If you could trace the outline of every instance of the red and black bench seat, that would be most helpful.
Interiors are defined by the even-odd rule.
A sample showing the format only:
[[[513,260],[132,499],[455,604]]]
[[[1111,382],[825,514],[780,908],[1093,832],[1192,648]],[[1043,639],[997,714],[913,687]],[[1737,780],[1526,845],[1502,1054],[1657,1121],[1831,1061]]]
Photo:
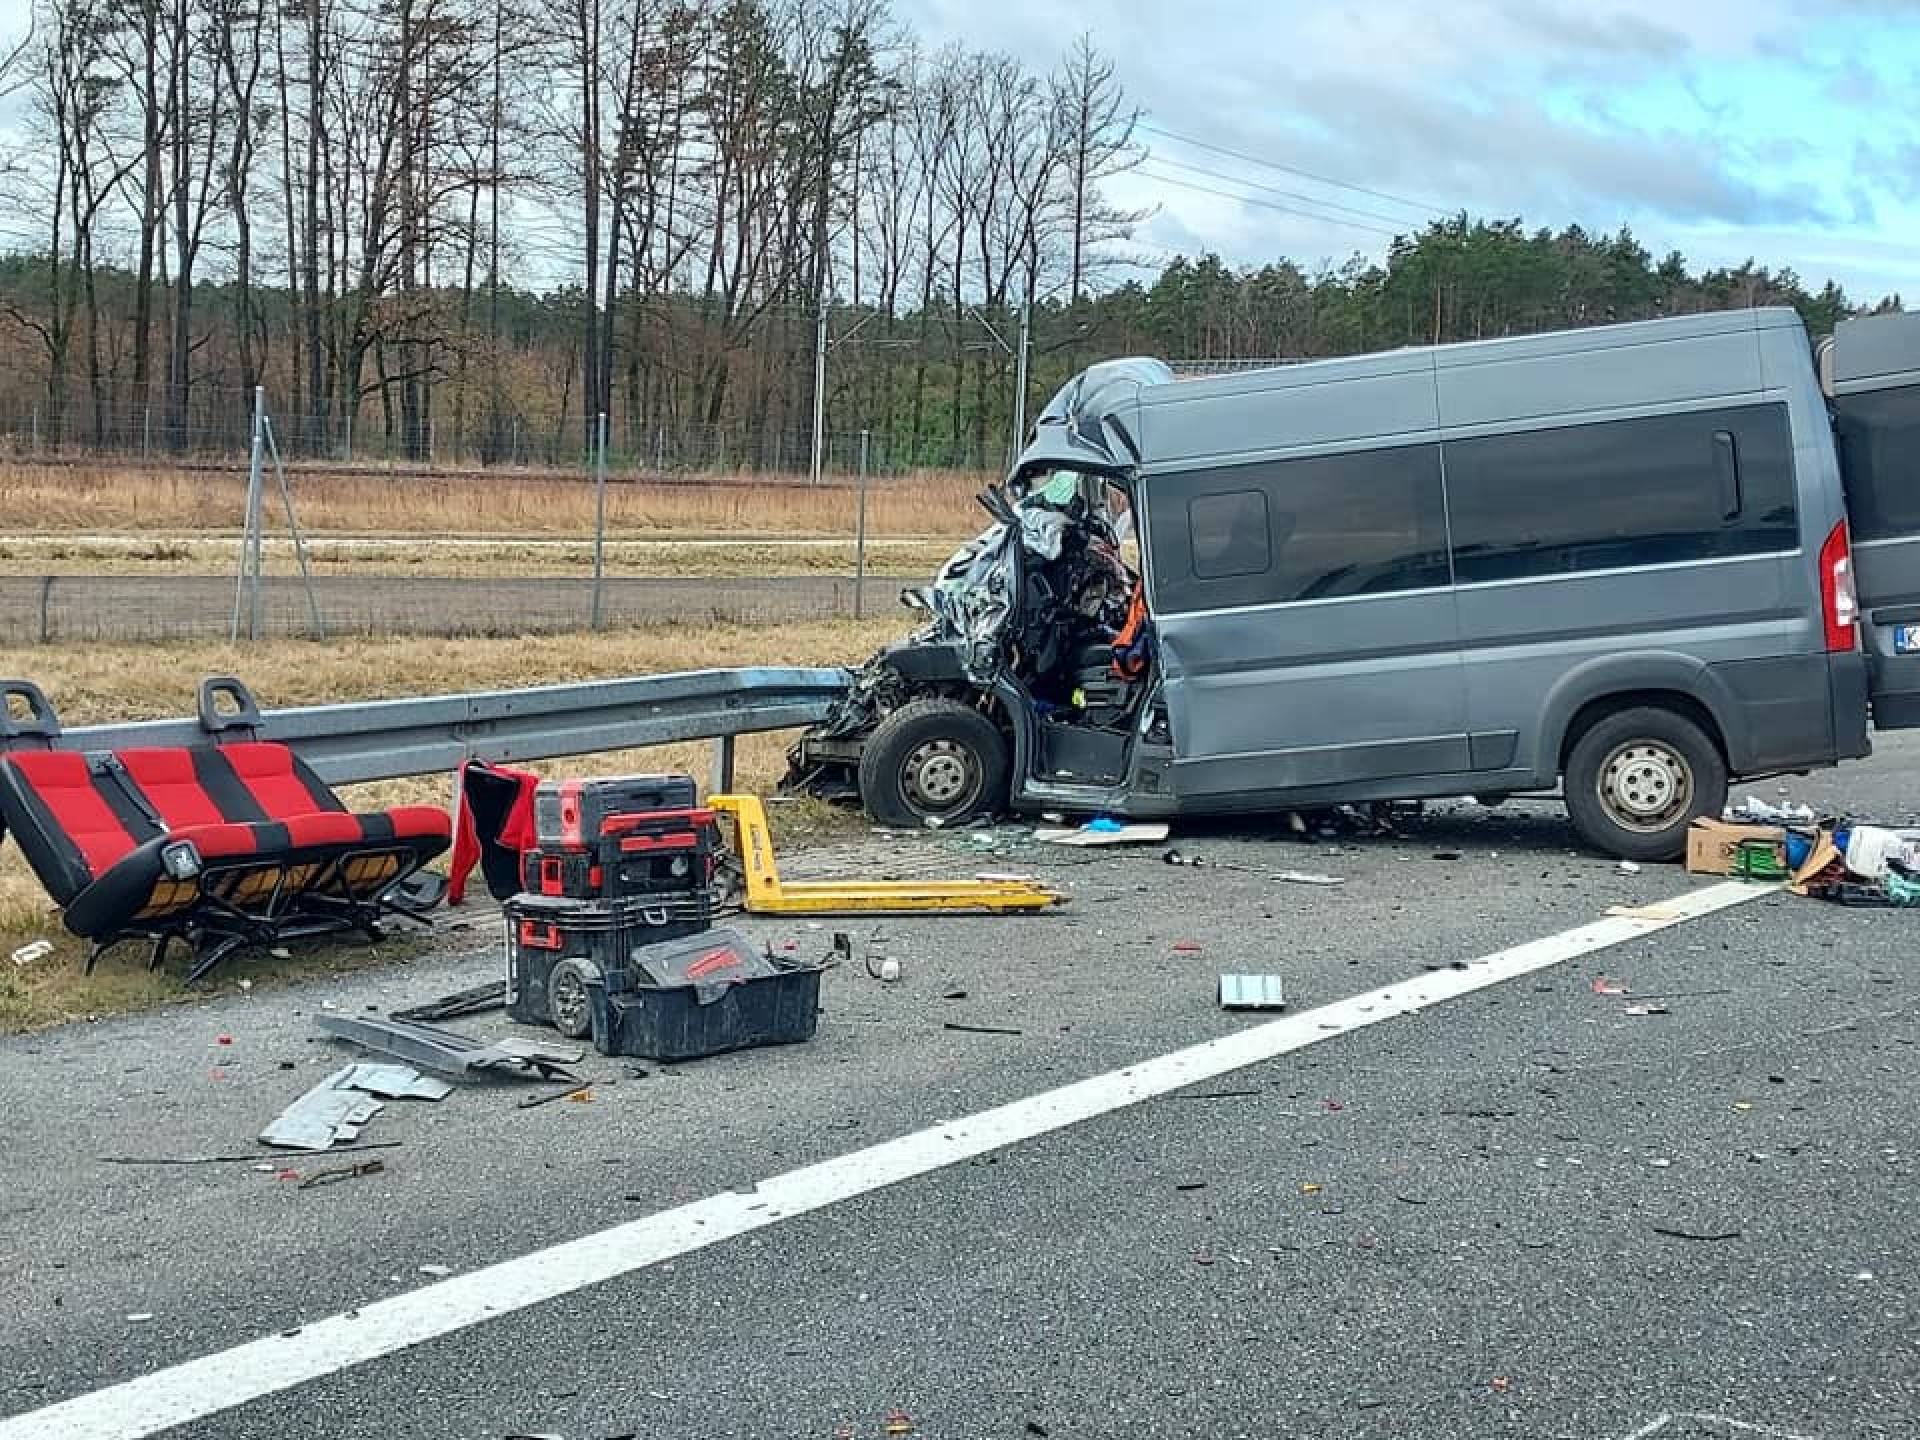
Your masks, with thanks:
[[[206,954],[198,974],[239,943],[261,943],[318,929],[371,928],[383,912],[406,908],[389,901],[395,887],[448,847],[450,817],[432,806],[352,813],[320,778],[285,745],[249,738],[232,743],[101,752],[13,748],[0,753],[0,834],[11,833],[73,932],[103,945],[131,935],[155,939],[157,961],[170,937],[186,937]],[[5,744],[31,738],[50,745],[59,730],[50,708],[32,687],[6,681],[1,689],[36,699],[43,712],[26,722],[9,718]]]

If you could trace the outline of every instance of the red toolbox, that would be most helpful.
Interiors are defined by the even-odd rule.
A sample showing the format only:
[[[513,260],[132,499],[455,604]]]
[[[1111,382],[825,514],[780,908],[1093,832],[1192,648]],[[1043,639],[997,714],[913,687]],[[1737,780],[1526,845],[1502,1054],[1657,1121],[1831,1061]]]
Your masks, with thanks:
[[[578,849],[597,841],[617,818],[665,812],[690,810],[698,803],[693,778],[684,774],[646,774],[629,776],[552,780],[539,783],[534,794],[534,825],[536,842],[543,848]]]
[[[522,889],[526,894],[581,899],[618,899],[710,890],[714,882],[720,841],[714,813],[704,809],[678,809],[658,812],[619,814],[606,817],[596,839],[584,844],[557,844],[543,840],[522,857]]]

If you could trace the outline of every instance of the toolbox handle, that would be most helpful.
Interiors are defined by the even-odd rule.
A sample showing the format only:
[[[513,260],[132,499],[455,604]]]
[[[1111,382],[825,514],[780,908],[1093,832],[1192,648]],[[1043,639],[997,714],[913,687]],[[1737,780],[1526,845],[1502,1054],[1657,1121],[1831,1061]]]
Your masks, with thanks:
[[[529,919],[522,919],[519,923],[519,939],[522,946],[535,949],[556,950],[561,948],[563,941],[561,929],[557,924],[536,922]]]

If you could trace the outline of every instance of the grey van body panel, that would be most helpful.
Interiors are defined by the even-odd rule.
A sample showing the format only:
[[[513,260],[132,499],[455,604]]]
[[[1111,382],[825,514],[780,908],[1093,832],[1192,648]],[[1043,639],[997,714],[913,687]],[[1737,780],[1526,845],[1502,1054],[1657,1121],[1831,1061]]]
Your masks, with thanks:
[[[1645,692],[1679,693],[1710,715],[1736,775],[1825,765],[1863,745],[1846,711],[1859,675],[1826,654],[1816,559],[1820,542],[1844,514],[1824,407],[1801,322],[1790,309],[1734,312],[1343,359],[1139,389],[1136,493],[1174,746],[1173,783],[1182,809],[1247,809],[1317,801],[1554,788],[1572,720],[1590,702]],[[1799,519],[1795,549],[1301,602],[1209,608],[1163,603],[1168,583],[1152,555],[1157,506],[1190,488],[1186,477],[1257,473],[1262,463],[1438,442],[1444,470],[1448,441],[1714,409],[1785,405]]]
[[[1891,530],[1884,528],[1887,518],[1913,515],[1914,502],[1882,495],[1868,509],[1882,524],[1856,527],[1854,558],[1857,590],[1860,598],[1874,725],[1882,729],[1920,726],[1920,655],[1895,655],[1894,626],[1920,623],[1920,533],[1908,523]],[[1844,443],[1850,409],[1882,392],[1920,393],[1920,314],[1892,314],[1847,320],[1838,325],[1827,356],[1834,405],[1840,413]],[[1920,454],[1908,460],[1906,452],[1894,464],[1894,473],[1874,474],[1871,484],[1878,489],[1920,487]],[[1882,400],[1897,400],[1894,394],[1882,393]]]

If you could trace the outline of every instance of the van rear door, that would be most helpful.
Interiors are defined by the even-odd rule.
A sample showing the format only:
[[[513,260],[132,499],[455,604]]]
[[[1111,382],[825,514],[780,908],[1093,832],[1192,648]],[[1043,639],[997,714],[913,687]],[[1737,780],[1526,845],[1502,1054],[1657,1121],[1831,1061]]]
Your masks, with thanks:
[[[1920,726],[1920,315],[1898,314],[1842,322],[1823,360],[1823,375],[1834,410],[1842,480],[1845,489],[1875,728],[1883,730]]]

